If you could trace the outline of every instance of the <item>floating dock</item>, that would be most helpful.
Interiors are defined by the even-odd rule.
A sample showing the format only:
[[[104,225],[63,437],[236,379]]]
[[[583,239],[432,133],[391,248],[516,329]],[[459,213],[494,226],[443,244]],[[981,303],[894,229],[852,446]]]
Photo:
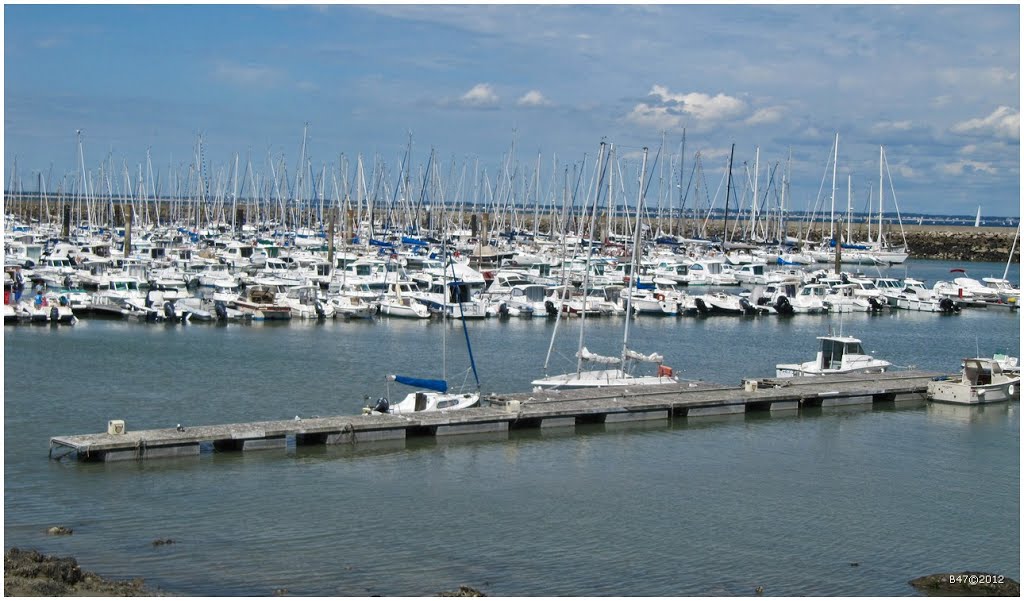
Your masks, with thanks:
[[[50,438],[50,457],[56,459],[71,456],[81,460],[100,461],[135,460],[199,455],[203,447],[219,451],[246,451],[284,448],[288,446],[354,444],[401,440],[411,437],[490,433],[529,428],[568,428],[583,424],[682,419],[759,412],[799,411],[806,408],[925,401],[928,381],[945,374],[920,371],[899,371],[886,373],[776,379],[745,380],[742,386],[728,386],[703,382],[686,382],[665,385],[534,392],[485,396],[486,406],[450,411],[439,411],[396,415],[369,414],[132,431],[111,421],[110,433],[58,436]]]

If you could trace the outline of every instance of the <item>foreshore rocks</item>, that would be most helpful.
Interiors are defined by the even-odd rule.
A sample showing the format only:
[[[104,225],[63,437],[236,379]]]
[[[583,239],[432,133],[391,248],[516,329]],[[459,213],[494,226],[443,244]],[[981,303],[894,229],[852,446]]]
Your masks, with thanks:
[[[74,558],[48,556],[34,550],[22,550],[15,547],[5,551],[4,580],[4,596],[116,596],[120,597],[135,596],[153,597],[161,594],[145,589],[141,578],[130,581],[111,581],[82,570]]]
[[[458,590],[454,591],[441,592],[437,594],[437,596],[444,597],[482,597],[487,596],[482,592],[469,586],[461,585]]]
[[[966,596],[970,597],[987,596],[1001,596],[1020,597],[1019,583],[1012,579],[1000,575],[971,571],[954,573],[939,573],[921,577],[910,581],[909,584],[928,596]]]

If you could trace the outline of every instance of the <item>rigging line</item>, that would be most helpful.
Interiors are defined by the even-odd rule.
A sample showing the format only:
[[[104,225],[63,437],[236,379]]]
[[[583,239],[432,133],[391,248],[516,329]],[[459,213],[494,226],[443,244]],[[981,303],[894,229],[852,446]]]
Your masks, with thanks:
[[[467,346],[467,350],[469,355],[470,363],[476,383],[477,390],[479,391],[480,385],[478,374],[472,351],[470,339],[464,313],[462,299],[461,291],[457,295],[460,311],[460,315]],[[454,261],[450,262],[453,276],[453,281],[456,277],[454,266]],[[446,290],[444,294],[448,294]]]

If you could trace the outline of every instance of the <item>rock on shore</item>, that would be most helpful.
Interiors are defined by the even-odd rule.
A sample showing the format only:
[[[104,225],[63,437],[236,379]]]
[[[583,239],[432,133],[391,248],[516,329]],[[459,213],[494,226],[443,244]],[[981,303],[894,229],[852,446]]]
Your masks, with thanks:
[[[92,573],[81,570],[76,560],[70,557],[57,557],[44,555],[37,551],[12,548],[5,552],[4,581],[4,596],[142,596],[151,597],[160,595],[144,588],[142,579],[129,581],[113,581],[104,579]]]
[[[929,596],[967,596],[971,597],[986,596],[1005,596],[1020,597],[1019,583],[1010,578],[993,574],[978,572],[960,572],[958,573],[939,573],[921,577],[910,581],[910,585]]]

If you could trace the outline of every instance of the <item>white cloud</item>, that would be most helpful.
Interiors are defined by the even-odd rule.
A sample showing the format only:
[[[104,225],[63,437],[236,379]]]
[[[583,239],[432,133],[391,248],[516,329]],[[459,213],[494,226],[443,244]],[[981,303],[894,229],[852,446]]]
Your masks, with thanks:
[[[474,86],[460,98],[461,103],[466,106],[479,107],[488,107],[497,105],[500,99],[489,84],[481,83]]]
[[[894,131],[909,131],[913,129],[913,123],[907,119],[902,121],[884,121],[876,123],[872,128],[872,131],[878,133],[886,133]]]
[[[547,106],[551,104],[549,100],[543,96],[541,92],[537,90],[530,90],[523,95],[516,103],[520,106]]]
[[[702,121],[717,121],[737,116],[745,110],[746,106],[742,100],[720,93],[714,96],[698,92],[683,94],[670,92],[666,87],[655,84],[650,91],[650,95],[658,97],[662,103],[677,105],[678,109]]]
[[[782,107],[766,107],[758,110],[745,121],[749,125],[768,124],[780,122],[782,116]]]
[[[683,122],[680,115],[670,113],[668,108],[662,107],[651,106],[641,103],[636,105],[626,118],[629,121],[641,126],[661,131],[681,127]]]
[[[956,124],[950,129],[953,133],[969,135],[987,135],[1015,140],[1020,140],[1020,114],[1018,110],[1005,106],[1001,106],[987,117],[971,119]]]
[[[944,164],[940,166],[941,171],[948,175],[963,175],[966,171],[979,172],[991,175],[995,175],[998,170],[989,163],[967,160],[961,160],[956,162]]]
[[[214,69],[214,76],[221,80],[234,85],[249,87],[267,87],[280,83],[285,78],[280,70],[270,67],[250,64],[244,65],[225,60],[216,61]]]
[[[965,146],[959,150],[960,154],[967,155],[976,153],[978,149],[977,145],[970,144]]]

